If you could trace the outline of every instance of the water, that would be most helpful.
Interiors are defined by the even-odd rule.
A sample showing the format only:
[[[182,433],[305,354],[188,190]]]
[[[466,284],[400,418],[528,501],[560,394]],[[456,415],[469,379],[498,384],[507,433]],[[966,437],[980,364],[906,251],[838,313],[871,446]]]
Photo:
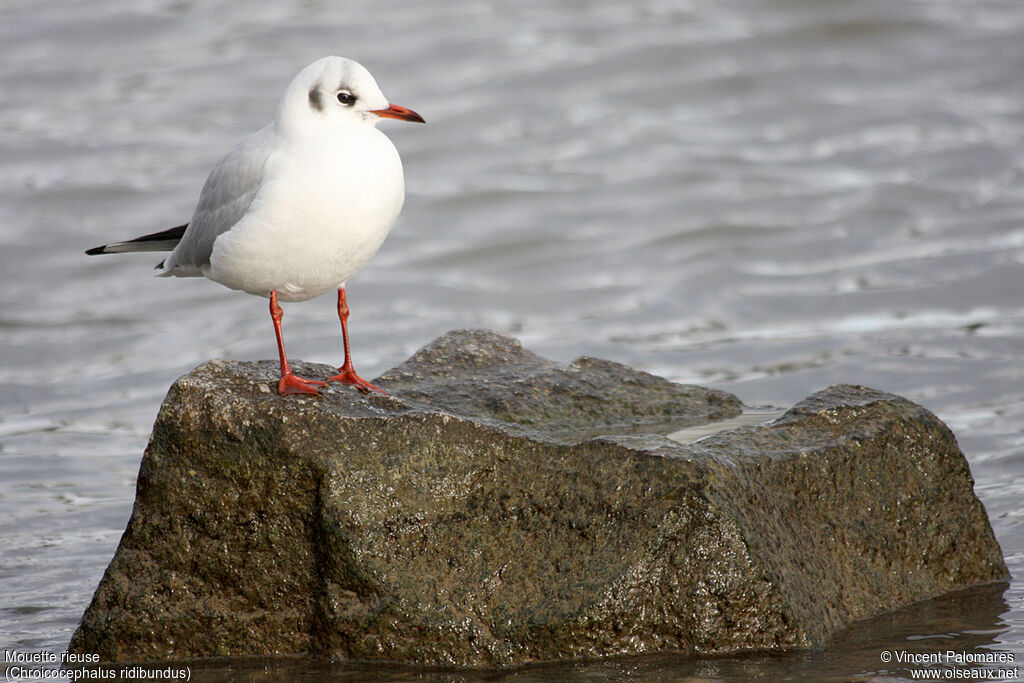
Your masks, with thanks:
[[[903,395],[936,411],[957,433],[1013,574],[1024,577],[1024,94],[1024,4],[1016,0],[792,0],[472,1],[395,3],[296,1],[8,0],[0,6],[0,442],[0,646],[62,652],[96,586],[130,514],[138,463],[160,401],[172,380],[208,358],[271,359],[275,351],[265,303],[202,281],[154,280],[152,256],[85,258],[85,248],[185,222],[208,168],[232,143],[270,120],[283,85],[305,64],[328,53],[348,55],[368,65],[390,98],[425,115],[428,126],[384,124],[405,160],[409,199],[400,222],[377,258],[349,286],[357,369],[370,379],[452,327],[487,327],[515,335],[537,353],[563,361],[585,354],[616,360],[671,378],[730,390],[751,406],[784,407],[834,382],[856,382]],[[690,661],[670,657],[531,669],[489,677],[494,680],[910,680],[910,669],[878,661],[886,649],[999,651],[1024,661],[1024,583],[1016,580],[1007,589],[940,602],[859,627],[820,652]],[[342,352],[331,300],[285,306],[290,354],[307,361],[338,362]],[[368,673],[314,662],[197,667],[203,680],[352,680]],[[462,674],[374,670],[381,679],[470,680]]]

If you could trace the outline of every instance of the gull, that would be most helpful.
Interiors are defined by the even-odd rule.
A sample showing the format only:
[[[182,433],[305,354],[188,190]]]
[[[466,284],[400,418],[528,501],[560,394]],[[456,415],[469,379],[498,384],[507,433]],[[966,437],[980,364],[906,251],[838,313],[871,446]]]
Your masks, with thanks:
[[[283,312],[279,302],[305,301],[337,289],[337,311],[342,328],[344,361],[337,374],[326,379],[354,386],[362,392],[383,391],[357,375],[352,364],[347,324],[349,312],[344,285],[375,255],[397,219],[404,202],[403,166],[393,143],[375,126],[383,117],[422,123],[425,119],[410,109],[389,103],[368,70],[353,60],[331,55],[311,63],[291,81],[280,100],[275,121],[238,143],[215,165],[205,182],[190,223],[140,237],[89,249],[86,254],[161,251],[172,252],[158,265],[160,277],[205,277],[229,288],[268,298],[282,368],[278,394],[318,394],[326,382],[298,377],[289,367],[281,329]]]

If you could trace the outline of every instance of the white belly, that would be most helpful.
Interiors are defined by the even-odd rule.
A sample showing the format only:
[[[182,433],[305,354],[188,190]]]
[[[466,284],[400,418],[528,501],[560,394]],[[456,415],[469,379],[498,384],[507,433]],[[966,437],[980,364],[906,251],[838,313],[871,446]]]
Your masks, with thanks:
[[[396,220],[404,201],[404,181],[400,158],[390,141],[376,129],[362,128],[363,134],[336,146],[311,145],[268,160],[263,185],[244,218],[231,229],[217,237],[205,276],[228,287],[263,296],[275,290],[282,301],[305,301],[337,288],[366,265],[378,250]]]

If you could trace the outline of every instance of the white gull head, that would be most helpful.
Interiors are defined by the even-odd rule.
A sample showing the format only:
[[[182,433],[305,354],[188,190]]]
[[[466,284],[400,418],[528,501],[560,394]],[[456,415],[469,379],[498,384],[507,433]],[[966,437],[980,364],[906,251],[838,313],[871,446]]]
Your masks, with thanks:
[[[375,126],[384,117],[422,122],[422,118],[407,109],[390,104],[367,69],[353,60],[335,56],[330,56],[318,60],[305,68],[295,77],[287,88],[280,102],[276,123],[284,132],[296,127],[340,126],[358,124]]]

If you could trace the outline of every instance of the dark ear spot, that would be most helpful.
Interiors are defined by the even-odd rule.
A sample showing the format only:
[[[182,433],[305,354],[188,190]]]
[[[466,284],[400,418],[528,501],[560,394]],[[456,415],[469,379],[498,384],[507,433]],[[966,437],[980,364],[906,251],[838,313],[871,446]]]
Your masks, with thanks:
[[[323,110],[322,96],[318,88],[315,86],[308,92],[308,97],[311,108],[318,112]]]

